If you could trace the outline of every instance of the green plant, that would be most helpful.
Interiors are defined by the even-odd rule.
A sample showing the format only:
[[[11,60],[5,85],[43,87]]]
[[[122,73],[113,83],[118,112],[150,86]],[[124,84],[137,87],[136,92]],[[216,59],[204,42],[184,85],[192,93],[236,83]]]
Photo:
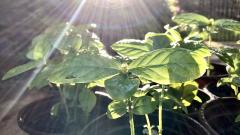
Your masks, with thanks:
[[[179,25],[186,26],[190,28],[190,32],[188,36],[188,38],[199,38],[204,41],[204,40],[208,40],[209,44],[208,42],[209,47],[212,47],[212,35],[215,33],[219,32],[219,30],[224,29],[230,31],[237,32],[235,33],[240,33],[240,22],[234,20],[228,19],[219,19],[213,20],[215,19],[210,19],[202,15],[194,13],[182,13],[173,17],[173,21]],[[207,76],[211,75],[210,74],[210,70],[207,70]],[[208,57],[209,68],[210,66],[210,57]]]
[[[145,115],[149,134],[151,134],[151,128],[147,113],[151,113],[158,108],[159,114],[159,134],[162,134],[162,114],[163,102],[169,99],[173,100],[179,106],[186,111],[184,103],[189,103],[187,97],[190,100],[196,98],[196,83],[192,82],[187,82],[195,79],[201,76],[205,71],[207,65],[204,59],[207,53],[202,53],[203,47],[186,49],[181,47],[181,45],[175,46],[170,44],[180,39],[180,37],[172,36],[178,32],[172,30],[171,34],[165,33],[147,33],[144,40],[138,40],[128,39],[122,40],[112,45],[112,47],[122,58],[124,66],[122,73],[124,74],[127,84],[121,83],[123,78],[120,78],[120,76],[111,78],[104,83],[109,95],[115,100],[108,106],[108,116],[113,119],[119,118],[128,112],[130,116],[131,134],[134,135],[134,125],[132,120],[133,114],[140,115]],[[128,79],[139,79],[142,85],[137,90],[135,86],[139,86],[139,81],[136,81],[135,85],[132,84],[133,80]],[[118,91],[126,91],[124,95],[123,95]],[[156,85],[151,85],[152,83],[156,83]],[[127,93],[131,93],[128,96]],[[118,89],[123,87],[123,89]]]
[[[186,107],[190,104],[192,100],[200,100],[196,95],[197,91],[197,85],[193,80],[203,75],[208,66],[204,58],[209,55],[208,49],[194,44],[190,47],[183,47],[185,43],[181,42],[181,38],[176,31],[170,29],[165,33],[147,33],[144,40],[138,40],[128,39],[122,40],[112,45],[112,49],[116,51],[119,55],[114,57],[107,55],[104,50],[104,47],[96,36],[88,30],[88,26],[75,27],[71,26],[65,34],[64,39],[60,42],[59,46],[55,46],[54,42],[57,38],[59,34],[58,28],[62,29],[62,25],[49,29],[39,36],[34,39],[31,49],[27,55],[31,62],[17,67],[9,71],[2,79],[7,79],[29,70],[39,67],[39,63],[44,63],[43,68],[30,85],[31,88],[36,87],[40,88],[50,83],[58,87],[61,97],[61,102],[53,106],[52,111],[52,115],[57,115],[60,109],[64,108],[67,118],[67,123],[70,123],[78,117],[78,109],[81,109],[87,115],[93,108],[96,103],[96,96],[89,90],[95,86],[105,87],[108,95],[113,100],[108,106],[107,116],[112,119],[116,119],[128,113],[131,135],[135,135],[134,122],[134,115],[141,115],[145,116],[149,135],[152,135],[152,127],[148,115],[158,109],[159,117],[159,126],[158,124],[159,135],[162,134],[162,114],[163,104],[169,100],[174,101],[175,105],[173,107],[181,108],[187,113]],[[57,49],[53,54],[49,54],[55,48]],[[172,45],[177,42],[180,45]]]
[[[217,52],[215,53],[227,66],[226,68],[228,73],[228,77],[221,78],[218,83],[217,86],[224,85],[230,85],[231,87],[234,91],[236,96],[240,99],[240,95],[238,89],[240,86],[240,50],[238,49],[231,49],[223,48],[215,51]]]
[[[60,94],[60,101],[53,106],[51,110],[51,116],[57,117],[62,111],[65,112],[66,130],[73,125],[79,121],[84,124],[88,121],[88,116],[94,107],[96,103],[96,98],[95,94],[91,90],[93,84],[87,83],[78,83],[70,82],[69,84],[66,79],[66,83],[51,83],[49,79],[64,66],[75,66],[78,62],[78,58],[83,57],[88,54],[92,56],[94,54],[99,55],[104,53],[104,46],[96,35],[89,31],[94,28],[90,25],[73,26],[68,24],[59,24],[48,28],[42,33],[38,36],[34,38],[28,52],[26,56],[29,60],[29,62],[25,64],[16,67],[7,72],[2,79],[5,80],[11,78],[27,71],[35,69],[33,76],[34,78],[31,82],[29,86],[30,89],[39,89],[45,86],[49,85],[57,87]],[[74,69],[69,69],[68,71],[59,73],[63,75],[70,72],[74,72]],[[63,36],[60,42],[59,39]]]

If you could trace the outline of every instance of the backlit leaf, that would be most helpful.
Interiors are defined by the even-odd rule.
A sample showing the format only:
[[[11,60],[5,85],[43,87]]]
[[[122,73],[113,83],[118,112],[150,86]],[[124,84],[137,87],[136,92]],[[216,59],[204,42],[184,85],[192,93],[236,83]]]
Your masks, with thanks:
[[[195,79],[203,75],[208,66],[204,58],[205,57],[200,56],[189,50],[188,50],[181,48],[166,48],[159,50],[153,51],[145,55],[140,57],[132,62],[129,67],[129,71],[138,76],[152,81],[161,84],[163,84],[180,83]]]

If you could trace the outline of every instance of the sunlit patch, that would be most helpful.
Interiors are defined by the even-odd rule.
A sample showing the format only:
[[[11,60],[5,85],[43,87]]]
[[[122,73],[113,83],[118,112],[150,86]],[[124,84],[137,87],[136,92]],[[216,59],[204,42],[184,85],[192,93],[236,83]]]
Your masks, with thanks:
[[[59,45],[63,39],[66,33],[69,29],[71,25],[75,22],[87,0],[82,0],[79,4],[78,8],[76,9],[74,13],[71,17],[65,28],[63,29],[61,33],[56,40],[53,45],[53,48],[44,58],[38,65],[36,69],[32,74],[27,80],[25,84],[21,87],[18,93],[17,93],[15,98],[9,103],[7,108],[1,113],[0,118],[0,122],[3,119],[16,104],[25,92],[32,82],[41,71],[43,67],[44,67],[46,62],[50,57]]]

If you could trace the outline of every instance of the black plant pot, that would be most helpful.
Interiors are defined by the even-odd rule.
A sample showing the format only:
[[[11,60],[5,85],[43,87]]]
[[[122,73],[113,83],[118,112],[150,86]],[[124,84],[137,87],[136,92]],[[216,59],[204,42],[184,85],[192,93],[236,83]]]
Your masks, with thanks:
[[[52,97],[37,101],[28,105],[22,109],[19,113],[18,117],[18,121],[19,127],[30,135],[68,135],[64,133],[64,117],[58,118],[52,118],[49,113],[51,106],[59,100],[60,98]],[[128,122],[128,117],[126,116],[116,120],[112,120],[108,119],[104,112],[107,111],[101,107],[107,105],[109,100],[103,99],[97,107],[96,107],[91,115],[91,121],[83,127],[82,127],[80,131],[73,135],[130,135],[129,123]],[[207,135],[209,134],[203,126],[196,121],[189,117],[185,115],[165,110],[163,112],[163,128],[164,126],[163,134],[166,135]],[[135,116],[134,119],[135,121],[136,135],[143,135],[148,131],[143,126],[146,122],[143,116]],[[150,117],[153,126],[154,124],[156,133],[157,131],[157,124],[158,116],[153,113]]]
[[[199,117],[204,126],[210,131],[212,135],[239,135],[240,133],[240,123],[236,123],[235,120],[235,119],[240,112],[240,101],[235,98],[218,98],[214,100],[212,100],[204,104],[203,105],[201,108]]]
[[[17,118],[18,124],[21,129],[30,135],[69,135],[64,133],[66,125],[64,124],[66,123],[65,118],[66,118],[65,113],[60,114],[60,117],[55,117],[51,116],[50,111],[53,105],[59,101],[60,100],[59,96],[51,96],[31,103],[19,111]],[[97,96],[97,104],[93,111],[92,112],[89,117],[89,122],[93,119],[95,119],[101,115],[105,114],[106,110],[107,110],[107,106],[110,102],[110,99],[107,98],[102,96]],[[81,129],[84,127],[79,127],[75,124],[82,125],[84,124],[80,122],[78,123],[73,123],[73,124],[76,128],[77,129]],[[78,115],[83,115],[80,117],[85,117],[85,115],[81,114],[81,110]]]
[[[226,66],[222,64],[211,63],[213,64],[211,64],[214,68],[215,69],[210,72],[210,76],[207,76],[205,73],[203,76],[196,80],[198,82],[199,86],[200,89],[201,87],[201,89],[205,87],[209,84],[211,83],[212,84],[217,84],[218,80],[219,80],[224,77],[227,77],[228,75],[226,70]]]
[[[196,121],[186,115],[178,113],[173,112],[168,110],[163,110],[163,135],[209,135],[208,131],[200,124]],[[106,116],[98,120],[93,124],[87,127],[86,128],[81,135],[130,135],[130,128],[128,122],[128,117],[123,117],[119,119],[115,120],[110,120],[106,118]],[[135,129],[136,135],[147,135],[147,130],[145,126],[143,125],[146,125],[146,121],[143,116],[134,116],[135,125]],[[151,125],[154,126],[153,130],[154,134],[157,134],[158,128],[157,130],[158,122],[158,116],[154,113],[150,115],[150,117]]]
[[[199,121],[199,116],[198,118],[199,114],[199,111],[202,105],[211,99],[211,95],[209,94],[212,94],[208,92],[201,89],[200,88],[197,95],[202,101],[202,103],[199,102],[195,100],[192,101],[191,105],[187,107],[188,113],[189,116],[194,119],[198,121]]]
[[[232,90],[231,86],[227,85],[224,85],[217,87],[217,83],[209,83],[206,87],[209,92],[215,96],[220,97],[236,97],[236,96],[233,89]]]

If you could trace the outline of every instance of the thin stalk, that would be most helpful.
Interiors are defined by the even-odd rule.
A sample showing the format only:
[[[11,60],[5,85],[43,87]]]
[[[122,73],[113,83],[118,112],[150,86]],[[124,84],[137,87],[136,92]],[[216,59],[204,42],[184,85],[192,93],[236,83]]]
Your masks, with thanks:
[[[148,135],[152,135],[152,130],[151,125],[148,114],[145,114],[145,118],[147,123]]]
[[[129,121],[130,127],[131,135],[135,135],[135,128],[134,123],[133,114],[130,110],[129,115]]]
[[[209,44],[208,42],[210,48],[212,45],[211,46],[212,40],[211,34],[208,35],[208,36],[209,42],[208,40]],[[207,60],[208,64],[209,68],[210,68],[211,64],[210,65],[211,56],[208,56],[207,58],[208,62]],[[208,69],[207,70],[207,76],[210,76],[210,69]]]
[[[159,123],[158,128],[158,135],[162,135],[163,128],[162,123],[163,118],[162,120],[163,117],[162,116],[163,104],[162,106],[163,102],[164,94],[165,87],[163,84],[161,94],[159,97],[159,105],[158,110],[159,112],[158,113],[159,117],[158,115],[159,120],[158,118]]]
[[[60,87],[59,86],[60,97],[61,95],[61,100],[65,108],[67,117],[67,122],[71,121],[70,120],[70,114],[66,101],[64,94],[64,93]]]

